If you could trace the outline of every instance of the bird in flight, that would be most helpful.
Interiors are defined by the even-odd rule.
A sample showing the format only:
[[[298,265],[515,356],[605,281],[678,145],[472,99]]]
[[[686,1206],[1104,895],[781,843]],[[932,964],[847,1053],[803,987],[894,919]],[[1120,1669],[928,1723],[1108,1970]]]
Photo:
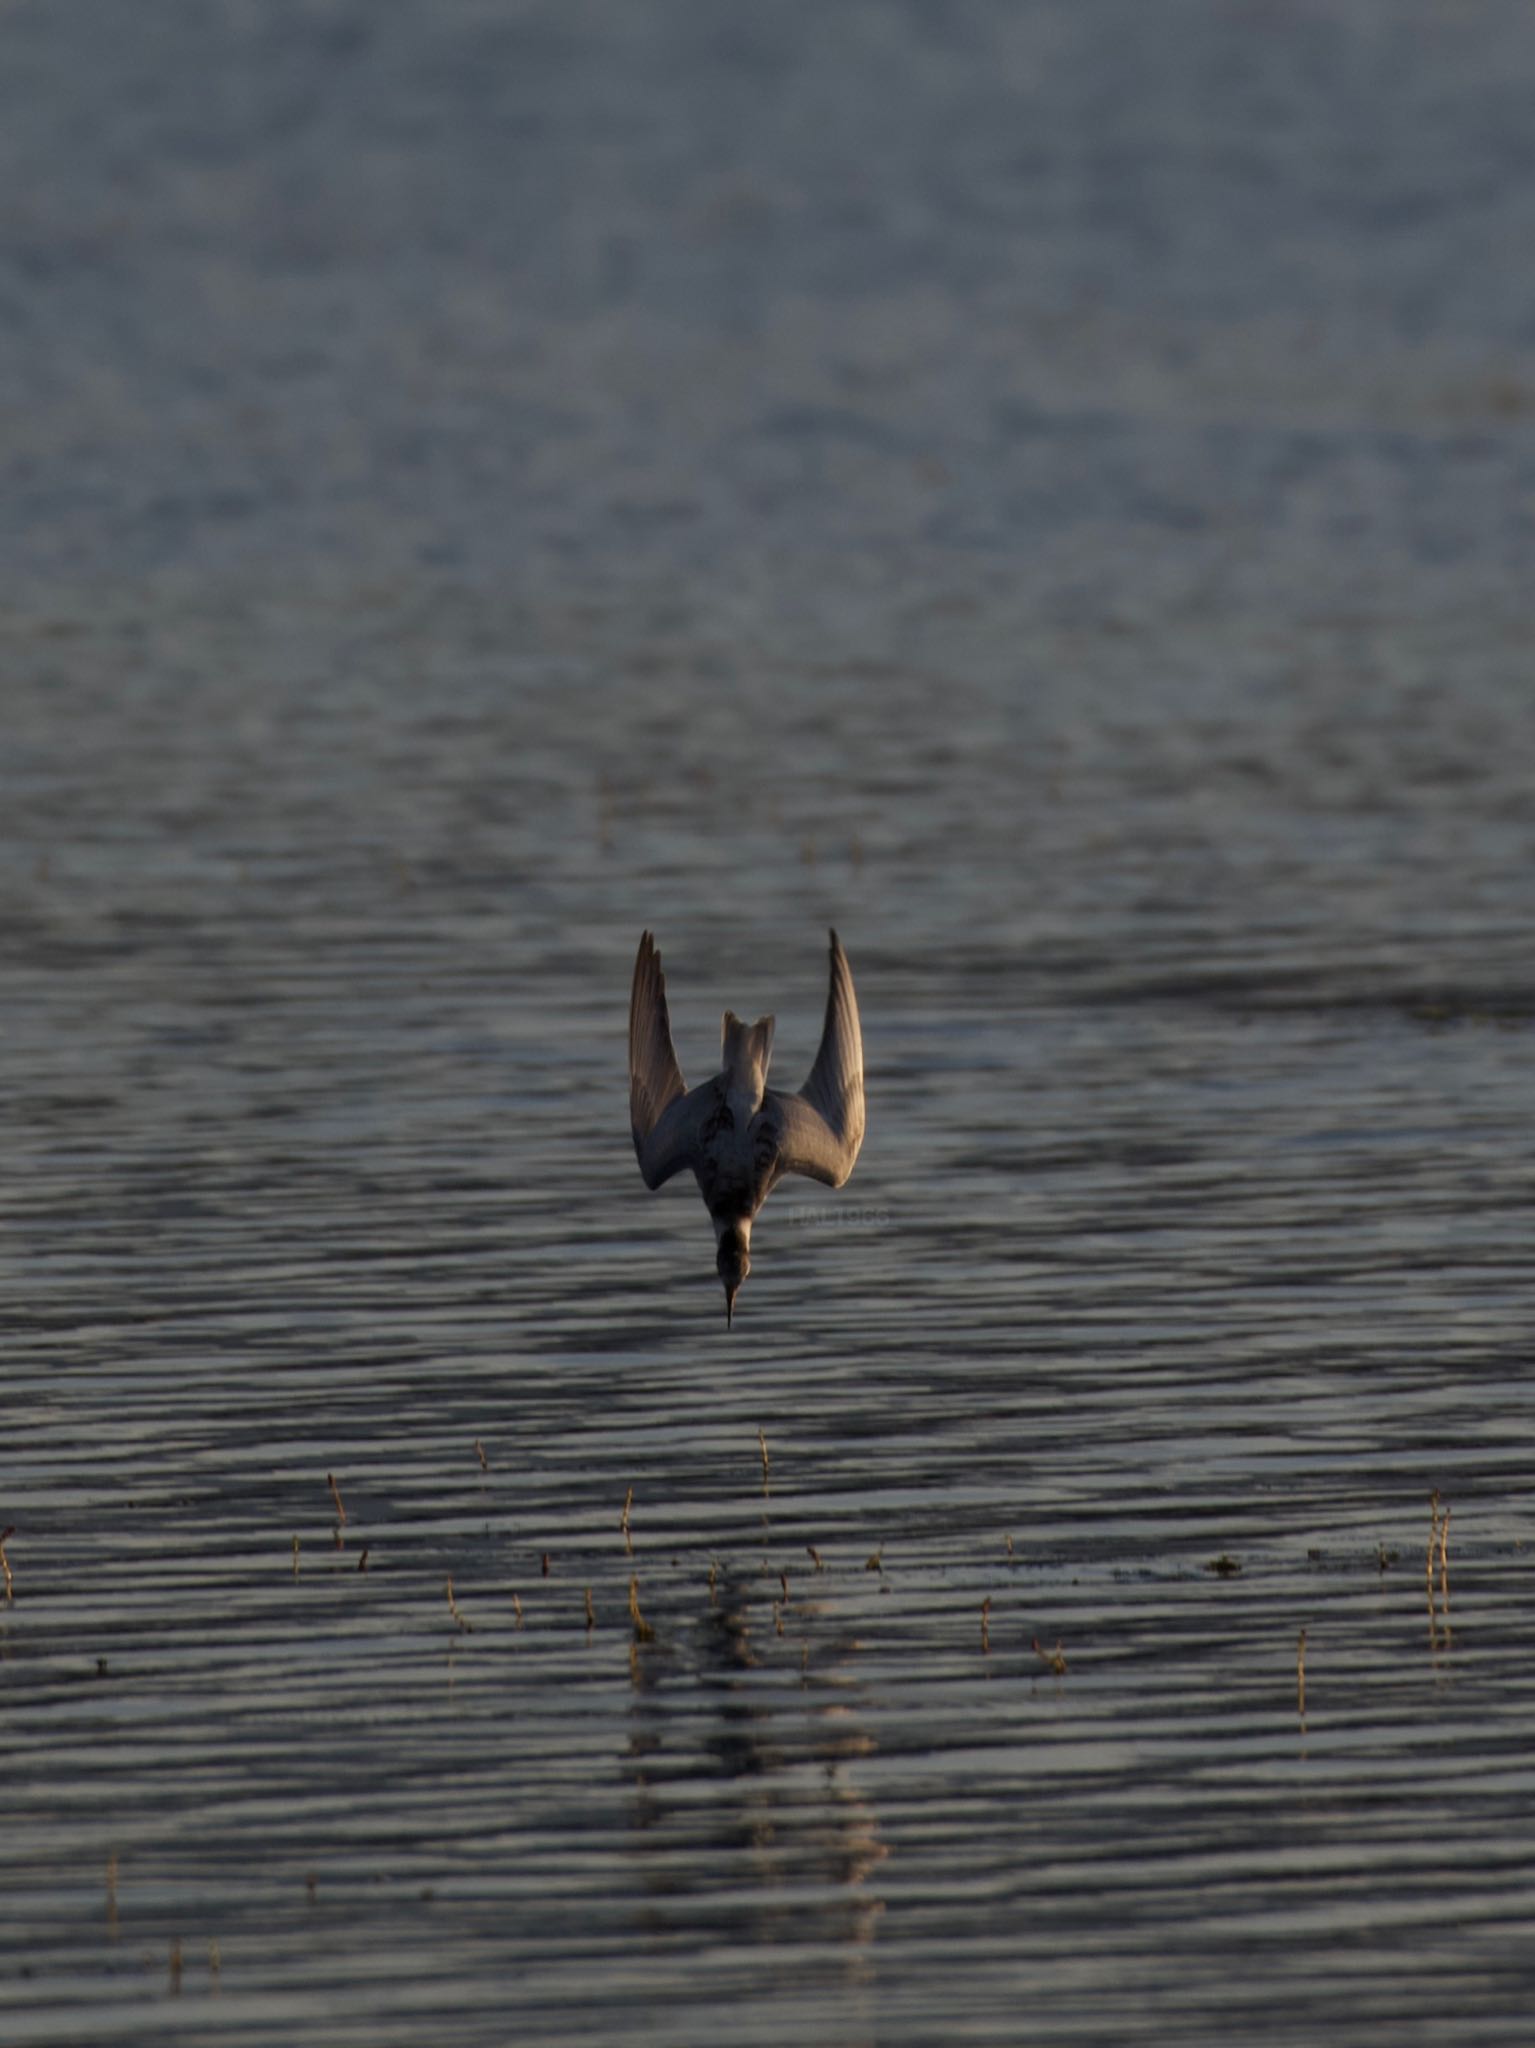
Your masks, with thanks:
[[[830,982],[821,1043],[808,1079],[798,1093],[780,1093],[765,1086],[776,1022],[771,1015],[747,1026],[728,1009],[723,1015],[721,1072],[689,1091],[674,1054],[661,959],[648,929],[640,940],[632,987],[629,1030],[631,1124],[640,1169],[647,1187],[656,1190],[683,1167],[692,1168],[713,1222],[729,1327],[738,1290],[750,1270],[749,1246],[754,1219],[781,1176],[794,1172],[838,1188],[850,1177],[866,1128],[859,1010],[847,958],[835,931],[830,932]]]

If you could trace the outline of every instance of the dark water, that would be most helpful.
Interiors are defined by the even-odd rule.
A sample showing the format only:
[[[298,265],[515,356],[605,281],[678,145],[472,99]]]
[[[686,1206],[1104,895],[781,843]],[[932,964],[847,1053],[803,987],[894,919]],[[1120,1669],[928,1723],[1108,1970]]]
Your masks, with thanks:
[[[30,2043],[1522,2042],[1535,1990],[1530,1311],[1535,449],[1531,17],[1516,5],[950,6],[61,5],[0,12],[1,1117],[0,1518],[15,1596],[0,1612],[0,2036]],[[637,932],[659,932],[684,1070],[706,1071],[722,1006],[778,1012],[777,1062],[792,1084],[815,1050],[828,922],[846,938],[865,1016],[870,1136],[849,1189],[780,1188],[727,1339],[705,1215],[690,1190],[645,1195],[627,1141],[623,1030]],[[1427,1572],[1433,1492],[1451,1517]]]

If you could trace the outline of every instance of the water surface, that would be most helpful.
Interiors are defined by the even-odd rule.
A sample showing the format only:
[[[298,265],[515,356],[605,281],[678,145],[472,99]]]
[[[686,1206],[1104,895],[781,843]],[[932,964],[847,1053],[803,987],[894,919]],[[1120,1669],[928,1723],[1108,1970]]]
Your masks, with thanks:
[[[1535,34],[1515,7],[1136,8],[657,10],[230,4],[5,13],[0,274],[7,315],[0,920],[5,955],[0,1513],[15,1594],[0,1616],[7,1755],[0,2031],[15,2042],[785,2042],[1516,2042],[1527,2028],[1535,1909],[1529,1356],[1531,345],[1527,123]],[[795,1083],[815,1052],[830,922],[848,943],[865,1021],[870,1134],[849,1188],[778,1190],[729,1334],[697,1196],[643,1191],[627,1140],[623,1032],[636,938],[658,931],[684,1070],[707,1072],[723,1007],[778,1013],[777,1073]]]

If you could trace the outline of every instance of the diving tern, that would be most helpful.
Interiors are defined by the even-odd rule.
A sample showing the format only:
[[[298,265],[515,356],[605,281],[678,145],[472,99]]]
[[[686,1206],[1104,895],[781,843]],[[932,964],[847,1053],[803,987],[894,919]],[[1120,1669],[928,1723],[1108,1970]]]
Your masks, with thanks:
[[[771,1015],[746,1026],[728,1009],[723,1015],[721,1072],[689,1091],[674,1052],[660,956],[648,929],[641,937],[633,978],[629,1028],[630,1103],[633,1140],[646,1187],[655,1190],[686,1166],[693,1170],[713,1224],[729,1327],[739,1288],[750,1270],[749,1247],[753,1221],[780,1178],[793,1172],[838,1188],[848,1181],[866,1130],[860,1013],[847,958],[835,931],[830,932],[830,984],[820,1047],[808,1078],[798,1093],[781,1093],[765,1087],[776,1023]]]

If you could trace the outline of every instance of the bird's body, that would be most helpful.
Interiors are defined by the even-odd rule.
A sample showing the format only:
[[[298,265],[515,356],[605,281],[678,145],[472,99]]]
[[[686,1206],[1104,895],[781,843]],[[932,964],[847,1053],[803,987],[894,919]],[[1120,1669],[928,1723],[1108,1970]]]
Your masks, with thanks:
[[[728,1322],[741,1281],[750,1270],[749,1245],[753,1220],[779,1179],[786,1173],[801,1173],[835,1187],[845,1183],[859,1154],[865,1123],[861,1030],[850,970],[838,937],[832,931],[830,987],[820,1050],[802,1091],[782,1094],[765,1086],[775,1032],[772,1016],[746,1026],[728,1010],[723,1018],[721,1071],[691,1091],[686,1088],[674,1051],[659,956],[648,930],[641,938],[631,996],[629,1047],[632,1131],[642,1176],[653,1190],[685,1166],[692,1168],[715,1228],[718,1270],[726,1292]]]

